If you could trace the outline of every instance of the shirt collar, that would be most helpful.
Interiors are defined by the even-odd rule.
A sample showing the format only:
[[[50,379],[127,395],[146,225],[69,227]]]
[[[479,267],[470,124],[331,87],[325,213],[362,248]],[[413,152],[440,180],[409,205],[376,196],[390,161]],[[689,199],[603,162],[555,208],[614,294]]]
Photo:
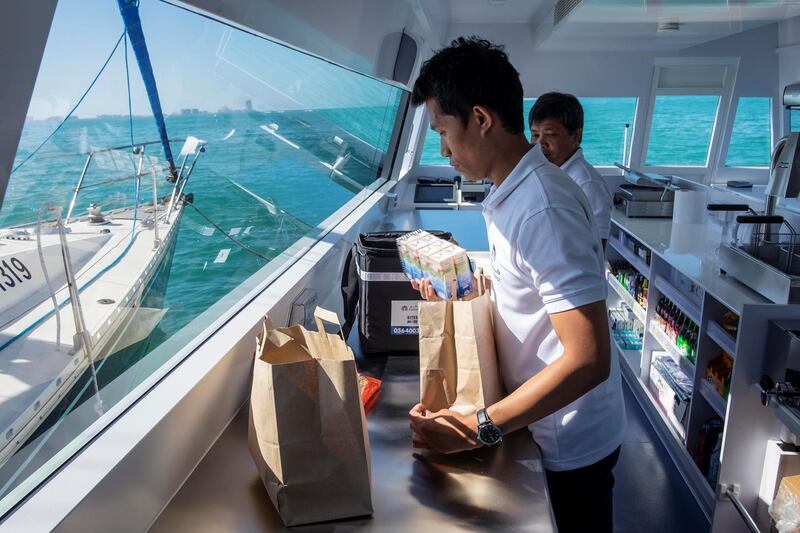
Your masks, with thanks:
[[[559,167],[563,170],[569,166],[575,161],[583,158],[583,153],[582,148],[579,147],[573,155]]]
[[[484,210],[495,208],[535,170],[547,162],[538,143],[530,148],[513,169],[499,187],[493,185],[482,204]]]

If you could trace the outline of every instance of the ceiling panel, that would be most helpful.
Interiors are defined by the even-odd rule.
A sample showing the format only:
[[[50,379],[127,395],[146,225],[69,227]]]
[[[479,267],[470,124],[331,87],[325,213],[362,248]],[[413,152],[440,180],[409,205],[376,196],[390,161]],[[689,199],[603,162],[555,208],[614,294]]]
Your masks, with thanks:
[[[436,0],[448,3],[450,23],[516,23],[532,21],[541,7],[551,7],[556,0]]]

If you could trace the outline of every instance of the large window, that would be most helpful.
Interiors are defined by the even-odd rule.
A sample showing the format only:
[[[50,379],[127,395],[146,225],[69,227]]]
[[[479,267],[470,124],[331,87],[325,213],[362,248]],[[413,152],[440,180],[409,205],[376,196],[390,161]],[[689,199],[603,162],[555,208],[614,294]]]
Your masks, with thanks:
[[[684,96],[656,95],[647,152],[646,166],[690,166],[703,167],[707,165],[712,133],[719,105],[720,97],[715,95]]]
[[[770,162],[771,142],[771,99],[767,97],[741,97],[738,102],[725,166],[732,167],[768,167]]]
[[[193,204],[171,201],[175,186],[168,179],[164,152],[130,42],[126,42],[116,1],[82,0],[58,4],[6,195],[0,210],[0,226],[5,234],[18,237],[0,253],[2,291],[0,356],[0,516],[10,509],[28,490],[59,466],[53,457],[66,458],[88,438],[85,430],[167,363],[212,322],[238,305],[241,297],[310,245],[363,199],[387,172],[385,155],[408,94],[401,89],[157,0],[142,0],[139,11],[177,168],[188,153],[181,177],[190,176],[182,192],[193,195]],[[74,343],[76,301],[68,297],[59,233],[67,240],[89,340]],[[110,55],[105,71],[68,120],[64,119]],[[93,152],[69,220],[64,220],[89,153]],[[203,143],[182,142],[189,135],[201,139]]]
[[[790,112],[790,131],[795,132],[800,131],[800,110],[796,109],[792,109]]]
[[[441,155],[441,145],[438,133],[429,128],[425,131],[425,137],[422,154],[420,156],[420,165],[434,165],[449,166],[449,159]]]
[[[624,163],[627,155],[623,156],[623,148],[628,154],[630,151],[637,100],[635,97],[618,97],[608,98],[593,97],[579,99],[584,109],[584,128],[582,145],[587,161],[596,166],[611,166],[616,162]]]
[[[584,128],[582,145],[587,161],[596,166],[610,166],[617,162],[624,162],[623,150],[626,140],[626,125],[629,125],[627,140],[629,150],[636,107],[636,98],[632,97],[583,97],[579,99],[584,109]],[[423,150],[420,160],[420,165],[448,165],[450,161],[440,156],[440,144],[438,134],[431,130],[427,130]],[[535,102],[536,98],[526,98],[523,102],[523,113],[526,138],[530,139],[530,128],[528,122],[529,113]]]

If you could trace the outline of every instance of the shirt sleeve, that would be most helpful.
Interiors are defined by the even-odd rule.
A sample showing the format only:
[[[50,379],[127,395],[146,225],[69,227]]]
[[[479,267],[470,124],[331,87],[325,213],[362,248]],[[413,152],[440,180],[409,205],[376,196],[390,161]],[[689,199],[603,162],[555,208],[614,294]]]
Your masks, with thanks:
[[[612,200],[608,188],[594,180],[582,183],[581,187],[588,200],[594,216],[599,235],[601,239],[608,239],[610,231]]]
[[[584,213],[561,207],[550,207],[528,217],[521,225],[517,243],[518,257],[522,271],[529,271],[540,296],[544,303],[548,313],[558,313],[606,299],[607,292],[600,242]]]

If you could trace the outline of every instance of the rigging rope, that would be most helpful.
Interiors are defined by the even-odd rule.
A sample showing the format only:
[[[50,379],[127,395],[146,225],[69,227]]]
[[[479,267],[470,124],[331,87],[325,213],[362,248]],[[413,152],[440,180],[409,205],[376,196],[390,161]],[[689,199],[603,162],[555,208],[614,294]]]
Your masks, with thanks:
[[[110,54],[86,90],[65,117],[49,135],[22,161],[12,169],[12,173],[15,172],[25,164],[53,137],[74,113],[94,86],[114,55],[127,32],[123,31],[116,43]]]
[[[235,238],[214,222],[198,208],[191,203],[185,202],[183,204],[191,207],[203,218],[226,237],[244,250],[256,256],[269,262],[271,259],[263,255]]]
[[[129,118],[129,125],[131,149],[134,150],[134,144],[133,123],[131,90],[129,70],[128,53],[128,42],[127,31],[124,34],[124,49],[125,67],[127,91]]]

